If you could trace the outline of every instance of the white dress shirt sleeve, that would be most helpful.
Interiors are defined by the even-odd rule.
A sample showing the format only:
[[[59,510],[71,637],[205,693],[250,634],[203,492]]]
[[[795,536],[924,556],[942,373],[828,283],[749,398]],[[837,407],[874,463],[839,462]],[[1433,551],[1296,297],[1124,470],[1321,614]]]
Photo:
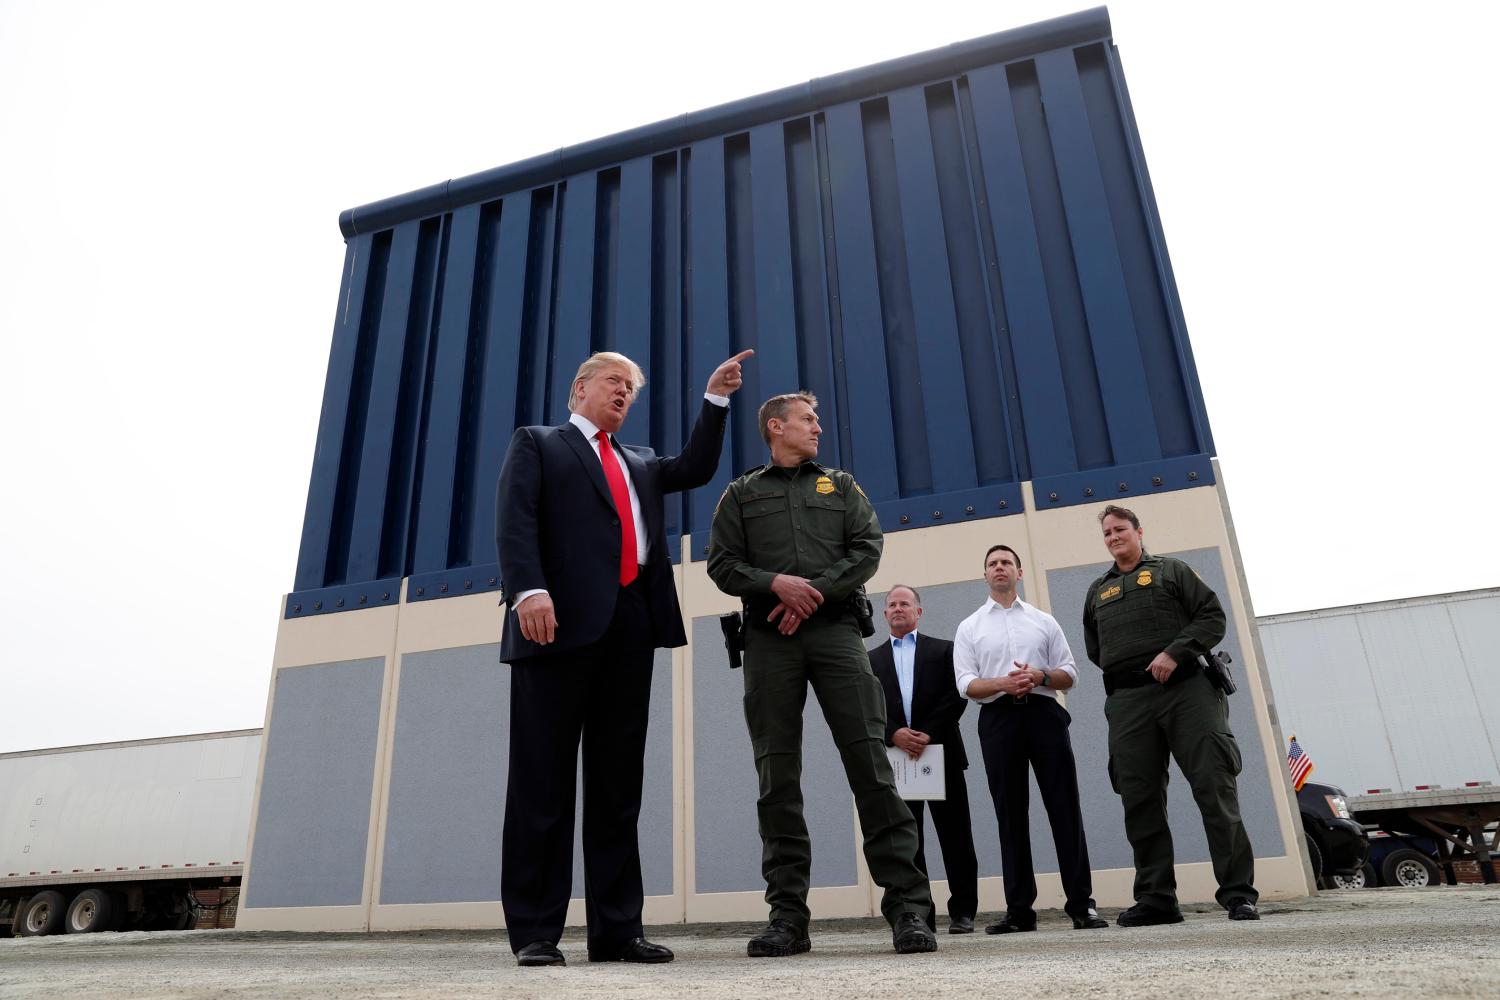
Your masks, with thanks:
[[[961,697],[968,698],[968,686],[979,677],[977,652],[970,621],[961,624],[956,632],[954,642],[954,671],[957,690]],[[982,703],[991,699],[971,699]]]
[[[1069,675],[1075,685],[1078,683],[1078,675],[1073,654],[1061,627],[1052,616],[1048,615],[1046,619],[1049,624],[1047,648],[1047,662],[1050,669],[1062,671]]]

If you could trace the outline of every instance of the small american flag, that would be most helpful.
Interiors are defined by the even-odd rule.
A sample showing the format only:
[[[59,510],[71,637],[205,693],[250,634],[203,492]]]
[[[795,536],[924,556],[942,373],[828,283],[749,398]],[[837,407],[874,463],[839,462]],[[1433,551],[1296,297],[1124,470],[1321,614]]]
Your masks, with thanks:
[[[1290,739],[1287,761],[1295,791],[1300,791],[1313,769],[1313,765],[1309,756],[1305,753],[1293,734]]]

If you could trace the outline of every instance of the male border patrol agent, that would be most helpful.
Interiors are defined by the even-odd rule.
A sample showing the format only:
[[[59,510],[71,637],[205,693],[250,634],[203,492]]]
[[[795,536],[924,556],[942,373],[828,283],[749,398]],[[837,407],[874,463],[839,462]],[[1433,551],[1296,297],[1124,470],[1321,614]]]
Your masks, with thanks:
[[[808,895],[811,854],[800,783],[803,711],[810,682],[840,753],[859,816],[867,863],[874,880],[885,889],[881,910],[892,926],[894,949],[901,954],[936,951],[937,941],[927,924],[933,910],[928,879],[914,862],[919,840],[912,814],[897,793],[885,746],[885,696],[869,665],[850,600],[877,569],[883,538],[873,507],[848,473],[815,464],[820,430],[813,394],[803,392],[772,397],[759,410],[760,433],[771,449],[771,462],[734,480],[721,498],[713,521],[707,570],[721,591],[745,599],[747,615],[744,662],[745,712],[759,778],[758,814],[770,924],[747,943],[749,957],[778,957],[810,950]]]
[[[1083,620],[1088,657],[1104,671],[1111,780],[1123,803],[1126,835],[1134,849],[1136,904],[1119,915],[1118,925],[1129,927],[1182,922],[1177,900],[1172,843],[1166,808],[1168,751],[1186,776],[1202,816],[1219,891],[1215,895],[1232,920],[1259,920],[1253,878],[1253,852],[1240,815],[1236,779],[1243,761],[1228,722],[1227,697],[1214,687],[1196,662],[1225,637],[1226,617],[1219,600],[1190,567],[1175,558],[1150,556],[1143,549],[1143,531],[1134,512],[1111,504],[1100,516],[1104,542],[1116,562],[1105,574],[1093,582],[1085,599]]]

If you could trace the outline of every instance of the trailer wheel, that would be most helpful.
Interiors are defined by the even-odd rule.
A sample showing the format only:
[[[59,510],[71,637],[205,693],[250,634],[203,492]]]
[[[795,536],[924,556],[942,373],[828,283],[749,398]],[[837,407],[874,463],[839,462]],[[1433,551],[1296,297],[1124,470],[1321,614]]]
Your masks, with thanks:
[[[21,910],[16,926],[16,931],[19,936],[44,936],[62,931],[67,904],[62,894],[54,890],[45,890],[28,899]]]
[[[91,933],[111,929],[114,924],[113,900],[107,891],[96,888],[89,888],[80,893],[68,908],[66,916],[66,929],[68,933]]]
[[[1384,860],[1381,873],[1384,884],[1405,887],[1428,887],[1440,884],[1437,866],[1429,857],[1418,851],[1408,848],[1393,850]]]

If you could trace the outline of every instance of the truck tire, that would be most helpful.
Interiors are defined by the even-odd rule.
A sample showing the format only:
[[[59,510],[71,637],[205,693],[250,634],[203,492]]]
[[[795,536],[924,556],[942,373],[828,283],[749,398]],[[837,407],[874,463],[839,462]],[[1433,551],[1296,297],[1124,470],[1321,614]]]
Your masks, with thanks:
[[[113,929],[115,920],[113,899],[107,891],[99,888],[91,888],[83,891],[75,898],[67,909],[66,920],[66,932],[71,933],[90,933]]]
[[[1311,868],[1314,876],[1316,887],[1322,888],[1324,884],[1323,877],[1323,861],[1322,852],[1316,840],[1310,836],[1305,836],[1306,846]]]
[[[20,910],[15,926],[15,930],[18,936],[43,936],[63,931],[67,903],[62,894],[54,890],[45,890],[29,898]]]
[[[1366,862],[1362,867],[1350,875],[1332,874],[1329,879],[1335,889],[1357,889],[1371,887],[1375,884],[1373,868]]]
[[[1389,853],[1383,863],[1381,872],[1382,880],[1385,885],[1417,888],[1441,885],[1437,866],[1427,855],[1410,848],[1400,848]]]

